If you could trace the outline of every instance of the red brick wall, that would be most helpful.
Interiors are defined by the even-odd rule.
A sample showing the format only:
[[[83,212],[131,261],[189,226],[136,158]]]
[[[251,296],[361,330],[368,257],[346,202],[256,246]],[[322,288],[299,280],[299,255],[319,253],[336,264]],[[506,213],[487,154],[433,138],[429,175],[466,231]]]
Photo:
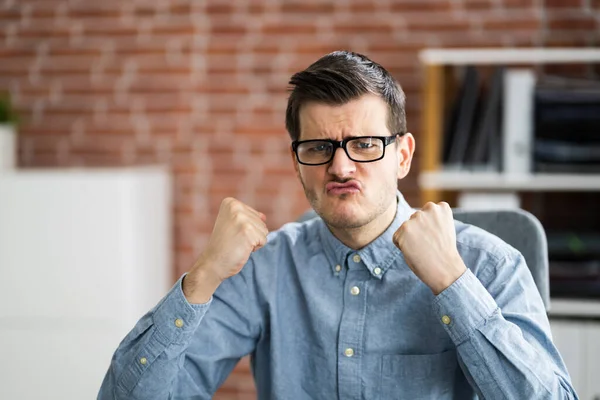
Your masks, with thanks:
[[[105,166],[167,163],[175,175],[174,199],[175,276],[187,270],[207,240],[221,199],[231,194],[265,213],[271,230],[296,217],[307,207],[300,185],[296,182],[288,153],[289,140],[283,126],[288,76],[330,51],[343,48],[363,52],[384,65],[399,79],[407,94],[408,127],[419,139],[420,71],[416,53],[424,47],[497,46],[597,46],[600,40],[600,0],[451,0],[245,1],[161,1],[5,0],[0,2],[0,90],[9,90],[25,120],[21,129],[19,162],[22,167]],[[219,399],[254,398],[246,360],[220,392]],[[410,201],[417,204],[419,191],[416,186],[417,162],[413,172],[400,186]]]

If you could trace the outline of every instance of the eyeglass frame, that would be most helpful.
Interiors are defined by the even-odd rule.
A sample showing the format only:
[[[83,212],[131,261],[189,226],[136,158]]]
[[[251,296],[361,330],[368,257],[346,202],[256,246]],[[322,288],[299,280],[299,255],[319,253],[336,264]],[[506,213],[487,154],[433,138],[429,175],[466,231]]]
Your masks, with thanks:
[[[331,162],[335,156],[337,149],[342,147],[348,158],[354,162],[365,163],[378,161],[384,158],[385,154],[385,150],[387,146],[395,142],[397,137],[402,137],[406,132],[400,132],[389,136],[362,136],[348,137],[340,141],[329,139],[312,139],[300,141],[296,140],[292,142],[292,149],[296,155],[296,159],[301,165],[316,166],[327,164]],[[382,155],[378,158],[371,160],[356,160],[351,157],[347,149],[347,143],[357,139],[377,139],[382,140],[383,144]],[[298,146],[304,143],[308,143],[310,142],[327,142],[333,144],[333,150],[330,159],[324,162],[316,164],[301,162],[298,153]]]

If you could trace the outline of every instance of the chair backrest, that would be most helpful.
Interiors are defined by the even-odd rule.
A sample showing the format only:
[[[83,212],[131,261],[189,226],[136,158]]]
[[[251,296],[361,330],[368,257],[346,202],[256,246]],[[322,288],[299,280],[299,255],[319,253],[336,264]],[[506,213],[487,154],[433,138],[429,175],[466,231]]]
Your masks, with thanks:
[[[453,213],[456,220],[479,227],[497,236],[521,252],[531,272],[535,283],[544,303],[546,310],[550,307],[549,273],[547,242],[545,231],[539,220],[529,212],[520,209],[502,210],[493,210],[489,211],[454,209]],[[297,220],[300,222],[317,217],[315,210],[309,210]]]

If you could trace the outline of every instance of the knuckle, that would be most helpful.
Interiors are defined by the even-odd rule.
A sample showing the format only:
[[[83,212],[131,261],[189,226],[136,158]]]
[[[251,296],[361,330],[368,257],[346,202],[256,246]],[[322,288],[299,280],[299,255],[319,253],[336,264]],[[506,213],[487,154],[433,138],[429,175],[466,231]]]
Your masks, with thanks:
[[[430,209],[434,207],[435,207],[435,203],[434,203],[430,201],[426,203],[423,207],[423,209]]]
[[[248,224],[244,224],[241,229],[242,233],[248,237],[249,237],[253,234],[253,230],[251,226]]]
[[[442,201],[438,203],[439,206],[445,209],[450,209],[450,205],[446,202],[444,201]]]
[[[229,211],[230,212],[235,212],[237,208],[238,208],[236,203],[238,203],[237,200],[231,197],[227,197],[222,201],[221,205],[221,209],[225,209]]]
[[[232,213],[232,217],[233,221],[239,224],[243,224],[244,220],[243,214],[240,213],[236,211],[233,211]]]

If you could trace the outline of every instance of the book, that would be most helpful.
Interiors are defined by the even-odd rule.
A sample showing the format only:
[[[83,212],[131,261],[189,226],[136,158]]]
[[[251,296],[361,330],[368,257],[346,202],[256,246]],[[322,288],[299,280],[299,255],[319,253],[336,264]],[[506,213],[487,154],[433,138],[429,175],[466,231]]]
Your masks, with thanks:
[[[502,91],[503,68],[496,68],[491,78],[487,92],[482,95],[482,106],[473,131],[465,160],[465,164],[476,169],[495,170],[499,169],[499,165],[493,165],[494,158],[491,154],[493,150],[495,153],[499,149],[500,131],[500,119]]]
[[[476,68],[472,66],[466,66],[464,75],[460,91],[455,101],[455,108],[448,127],[448,133],[445,152],[445,160],[447,165],[454,166],[462,166],[466,158],[470,138],[477,110],[480,91],[480,85],[479,74]]]
[[[530,173],[532,169],[533,114],[533,103],[536,78],[533,70],[509,68],[504,71],[503,88],[502,137],[502,171],[507,174],[517,174]]]

